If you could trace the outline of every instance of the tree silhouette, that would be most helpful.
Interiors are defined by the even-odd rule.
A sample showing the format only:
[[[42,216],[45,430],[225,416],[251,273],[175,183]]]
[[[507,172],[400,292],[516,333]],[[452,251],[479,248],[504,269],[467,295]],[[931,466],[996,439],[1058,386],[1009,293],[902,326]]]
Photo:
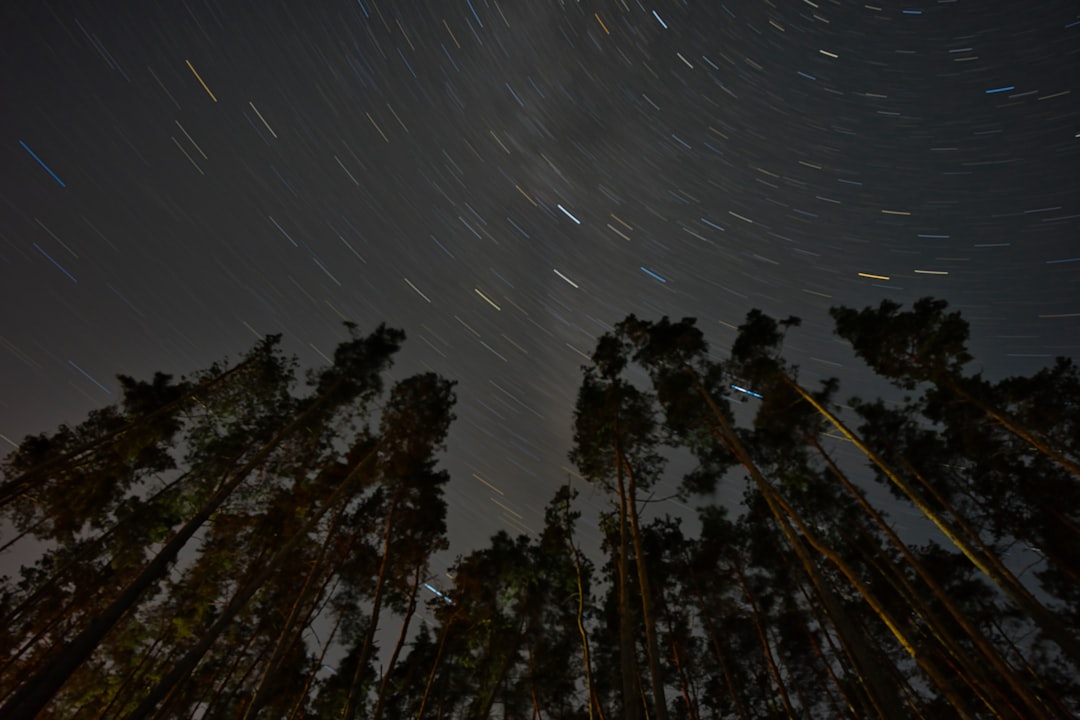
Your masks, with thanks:
[[[638,491],[646,492],[662,470],[662,460],[655,450],[659,442],[650,397],[619,376],[626,364],[626,357],[616,338],[608,335],[600,339],[593,357],[596,368],[586,368],[575,411],[575,446],[571,456],[586,479],[612,489],[618,513],[618,571],[621,672],[623,680],[624,701],[631,696],[635,684],[634,655],[631,645],[635,625],[629,611],[631,594],[629,560],[632,554],[636,571],[637,598],[641,605],[654,714],[661,720],[667,720],[667,709],[649,570],[643,554],[638,505]],[[624,706],[624,714],[635,717],[637,712]]]
[[[447,549],[447,473],[438,467],[455,400],[454,384],[429,372],[402,378],[383,396],[383,377],[405,336],[383,326],[363,337],[351,326],[329,365],[308,371],[305,386],[275,336],[264,339],[234,365],[222,363],[177,380],[159,373],[146,382],[121,377],[122,401],[52,433],[29,437],[1,463],[0,502],[4,549],[37,543],[38,555],[0,588],[0,714],[5,718],[491,718],[562,720],[626,718],[1065,718],[1080,713],[1080,477],[1080,370],[1064,358],[1029,376],[993,380],[968,372],[967,323],[943,302],[924,298],[907,311],[890,301],[861,311],[834,308],[837,331],[901,396],[840,400],[840,380],[807,381],[784,357],[783,344],[800,323],[751,310],[723,360],[714,355],[694,320],[625,318],[599,338],[576,395],[571,458],[585,482],[558,486],[535,533],[496,532],[488,544],[459,555],[446,580],[431,577],[434,554]],[[584,489],[601,501],[594,537],[579,529]],[[669,490],[690,511],[674,518],[650,501]],[[742,499],[718,506],[715,490],[734,484]]]

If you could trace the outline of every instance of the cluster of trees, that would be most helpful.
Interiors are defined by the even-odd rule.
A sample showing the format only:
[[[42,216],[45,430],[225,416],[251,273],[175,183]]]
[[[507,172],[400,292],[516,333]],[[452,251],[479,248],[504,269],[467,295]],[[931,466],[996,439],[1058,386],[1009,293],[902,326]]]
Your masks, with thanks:
[[[585,718],[603,720],[806,717],[959,718],[1058,718],[1080,713],[1080,370],[1065,358],[1032,376],[992,382],[968,371],[967,324],[941,301],[925,299],[906,311],[889,301],[865,310],[833,309],[836,330],[869,366],[903,393],[899,401],[850,399],[840,412],[837,380],[806,388],[780,353],[785,331],[799,322],[750,312],[726,360],[715,359],[693,320],[648,322],[629,316],[600,338],[578,391],[571,456],[583,479],[609,499],[600,515],[601,548],[582,548],[572,484],[558,488],[536,536],[500,534],[456,562],[447,594],[428,600],[427,619],[417,619],[432,554],[447,548],[443,492],[448,476],[436,466],[455,403],[452,383],[429,373],[398,381],[384,398],[382,377],[404,335],[384,327],[341,344],[331,366],[308,373],[305,392],[297,390],[296,366],[269,337],[232,368],[217,365],[180,382],[159,374],[150,383],[121,378],[124,401],[50,435],[29,437],[4,461],[0,498],[6,544],[38,542],[41,557],[5,583],[0,601],[0,716],[7,718],[205,717],[222,718]],[[917,543],[866,496],[876,481],[926,521]],[[699,509],[694,529],[644,510],[652,493],[673,486]],[[754,389],[753,419],[740,423],[731,402],[734,386]],[[711,500],[719,483],[744,483],[743,503],[723,508]],[[676,481],[666,463],[679,452],[693,458],[692,469]]]

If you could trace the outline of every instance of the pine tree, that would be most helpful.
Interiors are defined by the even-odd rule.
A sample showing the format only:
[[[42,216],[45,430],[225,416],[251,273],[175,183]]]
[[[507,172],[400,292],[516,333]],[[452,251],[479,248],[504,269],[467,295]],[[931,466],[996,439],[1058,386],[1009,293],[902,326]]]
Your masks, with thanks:
[[[365,337],[354,332],[300,389],[295,365],[269,337],[233,366],[217,364],[188,378],[121,379],[124,401],[49,435],[30,437],[3,462],[0,511],[13,535],[4,546],[44,542],[40,556],[0,590],[0,712],[5,718],[206,717],[534,718],[538,719],[835,717],[1048,719],[1080,712],[1076,626],[1080,620],[1079,517],[1076,511],[1080,370],[1064,358],[1036,374],[993,381],[965,373],[967,324],[941,302],[925,300],[906,313],[891,303],[859,312],[834,309],[838,330],[874,370],[905,390],[901,400],[852,398],[841,406],[837,379],[808,384],[782,355],[783,342],[800,324],[750,311],[726,359],[716,360],[693,319],[648,321],[629,316],[600,338],[577,393],[572,461],[606,501],[598,516],[600,548],[582,546],[574,488],[564,483],[548,504],[540,533],[494,535],[488,544],[458,557],[447,592],[421,603],[433,553],[447,549],[445,488],[449,478],[436,463],[453,416],[454,384],[429,373],[401,379],[381,401],[382,378],[404,334],[382,327]],[[696,524],[642,511],[660,487],[670,487],[697,512]],[[894,517],[921,514],[933,537],[917,545]],[[743,500],[720,508],[709,497],[719,485],[741,485]],[[871,498],[875,481],[894,494],[889,513]],[[679,479],[670,470],[692,463]]]

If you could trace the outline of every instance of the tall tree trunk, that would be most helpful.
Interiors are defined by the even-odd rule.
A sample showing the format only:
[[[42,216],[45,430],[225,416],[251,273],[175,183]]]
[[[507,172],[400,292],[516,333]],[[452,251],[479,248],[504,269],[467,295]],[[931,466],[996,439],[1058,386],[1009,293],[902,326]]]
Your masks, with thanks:
[[[298,717],[303,717],[304,705],[311,687],[319,670],[323,667],[330,645],[337,633],[343,620],[343,616],[339,614],[336,618],[326,641],[319,655],[305,679],[305,683],[292,707],[288,716],[288,720],[293,720]],[[328,595],[333,597],[341,580],[338,578]],[[325,609],[326,603],[322,605]]]
[[[771,646],[756,598],[749,585],[741,566],[737,560],[733,559],[733,566],[735,575],[743,594],[750,606],[752,617],[769,673],[774,682],[786,715],[790,720],[794,720],[797,716],[790,700],[786,686],[772,652]]]
[[[49,515],[44,515],[37,520],[27,529],[19,532],[1,546],[0,547],[0,557],[4,554],[13,546],[30,535],[35,535],[35,531],[52,519]]]
[[[351,720],[356,712],[363,675],[370,657],[384,597],[387,580],[387,574],[390,567],[391,541],[396,515],[396,509],[401,498],[402,491],[400,485],[395,490],[390,502],[385,521],[382,553],[372,601],[371,610],[350,684],[341,717],[345,720]]]
[[[1056,642],[1063,651],[1076,663],[1080,663],[1080,646],[1072,631],[1038,601],[993,554],[978,549],[924,500],[919,492],[897,473],[876,453],[870,448],[837,417],[788,375],[782,373],[781,378],[872,461],[916,506],[981,571],[988,577],[1011,599],[1028,613],[1050,639]],[[958,524],[963,523],[962,515],[951,508],[918,473],[913,473],[925,488],[936,495],[935,499],[949,509],[950,513]],[[978,538],[973,532],[967,532],[970,537]]]
[[[0,690],[0,699],[9,697],[15,690],[24,678],[34,678],[36,669],[39,665],[46,664],[53,659],[53,654],[43,652],[18,666],[14,666],[15,661],[19,660],[49,635],[63,635],[62,628],[57,628],[65,618],[66,611],[78,601],[74,600],[66,605],[64,611],[49,619],[45,625],[37,630],[36,634],[18,647],[13,649],[5,659],[7,665],[4,669],[8,674],[7,681],[11,687]]]
[[[832,590],[821,576],[805,546],[795,533],[782,506],[779,494],[771,484],[761,473],[738,437],[727,418],[702,384],[693,369],[687,366],[699,393],[709,408],[717,423],[713,430],[718,439],[749,473],[781,531],[785,536],[822,601],[824,611],[837,631],[845,651],[860,677],[866,681],[869,696],[877,713],[887,720],[903,720],[903,705],[895,686],[866,646],[862,635],[852,623]]]
[[[253,470],[264,462],[284,440],[325,412],[328,401],[345,381],[340,379],[279,431],[246,463],[229,478],[224,481],[220,487],[193,517],[173,536],[144,569],[109,606],[69,643],[62,647],[44,669],[24,684],[0,710],[0,718],[34,718],[55,695],[79,665],[88,659],[112,627],[137,603],[144,592],[163,578],[179,552],[187,542],[244,481]]]
[[[620,665],[622,688],[622,717],[626,720],[639,720],[641,708],[639,701],[641,695],[637,668],[634,629],[631,617],[628,550],[628,503],[620,464],[617,471],[619,506],[618,522],[619,526],[617,569],[617,585],[619,613]]]
[[[116,704],[126,697],[128,688],[151,662],[157,653],[158,649],[173,634],[173,629],[170,625],[163,632],[159,632],[150,647],[143,653],[134,668],[127,672],[122,680],[115,688],[109,697],[108,702],[96,715],[97,720],[107,717]]]
[[[322,507],[314,511],[314,516],[305,522],[290,539],[277,550],[258,572],[254,574],[234,596],[218,618],[203,634],[198,643],[189,650],[174,666],[171,671],[154,686],[126,720],[142,720],[152,712],[156,706],[171,694],[179,682],[189,675],[213,643],[243,609],[270,576],[308,533],[332,507],[337,507],[339,502],[345,502],[377,451],[373,450],[358,462]]]
[[[372,720],[381,720],[391,675],[405,643],[411,621],[417,605],[417,596],[425,564],[421,563],[415,567],[413,582],[411,586],[409,600],[404,615],[399,635],[380,682],[376,703],[372,715]]]
[[[981,632],[971,622],[966,615],[952,600],[932,575],[926,570],[925,566],[899,537],[880,513],[851,482],[820,444],[816,437],[808,436],[807,440],[825,461],[831,472],[873,521],[875,525],[890,541],[917,575],[930,590],[933,596],[947,612],[949,616],[964,632],[966,637],[975,645],[984,661],[988,662],[997,674],[1027,706],[1027,713],[1031,717],[1044,717],[1044,707],[1034,690],[1016,674]],[[996,683],[990,683],[983,688],[1006,699],[997,692]],[[948,634],[940,622],[933,625],[940,635]],[[966,654],[961,647],[958,651],[962,658]]]
[[[854,706],[845,689],[840,682],[826,656],[817,637],[803,617],[803,627],[808,642],[819,664],[832,687],[839,693],[849,711],[853,710]],[[844,715],[844,711],[825,682],[820,679],[820,675],[815,674],[819,678],[818,685],[822,693],[826,696],[833,711],[833,716],[838,718]],[[804,589],[800,585],[800,590]]]
[[[919,650],[921,656],[920,667],[925,664],[934,669],[936,681],[947,683],[944,687],[939,687],[940,693],[969,717],[979,717],[980,710],[972,705],[961,693],[961,686],[966,685],[991,713],[1003,720],[1017,719],[1028,716],[1017,715],[1009,697],[985,677],[983,670],[973,659],[974,655],[957,641],[938,612],[929,606],[901,569],[881,552],[877,541],[860,525],[856,524],[857,537],[840,528],[839,532],[845,546],[853,548],[864,563],[880,577],[913,615],[917,616],[928,637]],[[919,634],[916,630],[910,638],[914,645]],[[868,587],[876,585],[877,577],[868,582]]]
[[[965,710],[966,703],[952,692],[952,684],[917,646],[902,624],[880,601],[847,562],[809,530],[806,524],[794,509],[784,500],[778,497],[777,501],[808,543],[835,566],[847,579],[850,584],[870,606],[876,616],[881,620],[904,649],[927,673],[942,692],[947,695],[962,717],[970,718],[974,717]]]
[[[865,681],[855,673],[848,673],[850,688],[846,687],[835,674],[834,668],[843,668],[842,664],[831,660],[825,656],[824,651],[819,644],[814,644],[818,649],[818,655],[823,665],[844,699],[850,714],[854,717],[870,717],[873,713],[873,702],[869,696],[870,690]],[[821,638],[835,659],[847,655],[843,648],[838,648],[828,630],[828,621],[821,606],[815,602],[809,590],[799,578],[795,578],[795,584],[811,613],[821,629]]]
[[[667,720],[668,716],[666,700],[660,662],[656,628],[656,622],[648,566],[644,553],[638,521],[636,494],[636,479],[632,467],[623,455],[618,441],[616,438],[616,451],[617,461],[620,465],[620,472],[625,471],[627,491],[627,503],[631,535],[634,551],[642,608],[643,620],[645,628],[647,657],[654,703],[656,720]]]
[[[135,511],[113,525],[108,530],[88,541],[60,568],[54,571],[4,617],[0,619],[0,626],[9,626],[26,611],[38,605],[46,591],[57,586],[71,568],[80,563],[84,563],[99,555],[108,544],[116,532],[125,522],[129,522],[134,515]],[[59,613],[51,619],[49,627],[63,619],[73,608],[86,603],[89,589],[80,587],[80,594],[69,601]],[[187,479],[190,473],[184,473],[155,492],[153,496],[147,500],[147,504],[153,502],[166,492]],[[18,656],[5,658],[7,663],[12,663]],[[105,582],[103,577],[99,582],[98,589]],[[33,643],[23,648],[28,649]]]
[[[504,658],[497,670],[496,676],[492,685],[484,694],[481,699],[479,710],[474,716],[479,719],[485,720],[489,717],[498,691],[504,687],[505,682],[513,663],[514,656],[519,650],[525,624],[525,604],[523,600],[516,632],[513,635],[512,645],[508,652],[504,652]]]
[[[254,662],[248,663],[247,669],[237,677],[240,666],[258,639],[258,631],[248,633],[248,638],[242,647],[235,647],[230,649],[234,656],[225,671],[215,676],[211,693],[206,697],[202,688],[197,688],[198,702],[188,702],[188,707],[205,705],[203,717],[221,717],[230,716],[238,709],[230,706],[230,701],[237,698],[230,697],[235,689],[243,686],[244,681],[251,673],[267,650],[257,653]],[[184,678],[163,706],[158,709],[157,717],[175,717],[179,711],[178,706],[183,704],[183,693],[179,691],[189,678]],[[192,716],[199,711],[192,711]]]
[[[531,639],[527,639],[526,643],[527,663],[529,675],[529,689],[530,699],[533,709],[533,720],[543,720],[541,711],[536,682],[536,672],[533,648]]]
[[[680,690],[689,720],[700,720],[696,699],[691,696],[690,683],[685,670],[684,664],[678,650],[678,646],[676,641],[673,637],[671,641],[672,660],[679,678]]]
[[[1026,442],[1039,453],[1051,459],[1076,477],[1080,479],[1080,464],[1069,458],[1045,441],[1016,423],[1011,417],[979,399],[965,390],[957,379],[948,374],[937,379],[964,401],[976,407],[1015,436]]]
[[[567,536],[567,542],[574,564],[575,572],[577,604],[575,618],[582,645],[583,663],[588,698],[589,720],[604,720],[604,716],[592,676],[589,639],[584,623],[585,603],[585,592],[580,553],[571,536]],[[571,527],[568,518],[569,511],[567,506],[564,517],[567,527]]]
[[[454,617],[448,618],[444,625],[436,652],[436,656],[432,664],[432,668],[429,674],[419,708],[418,709],[415,720],[422,720],[426,708],[431,695],[431,691],[433,687],[442,659],[449,633],[454,622]]]
[[[712,614],[706,607],[704,597],[693,573],[691,573],[691,586],[700,619],[704,627],[715,657],[724,676],[725,687],[736,711],[739,720],[749,720],[750,716],[744,704],[736,682],[732,673],[728,656],[718,639],[718,634],[712,619]]]
[[[140,573],[101,614],[96,617],[72,640],[55,653],[42,670],[24,684],[0,710],[0,716],[11,718],[33,718],[45,707],[79,666],[90,657],[109,631],[138,601],[144,592],[164,577],[180,550],[213,513],[241,483],[246,476],[238,474],[218,491],[170,540]]]
[[[311,565],[282,625],[281,629],[275,642],[273,651],[261,671],[251,701],[244,710],[242,720],[257,716],[268,697],[270,689],[266,681],[278,667],[287,652],[297,639],[294,629],[304,607],[311,602],[317,605],[319,594],[311,595],[310,590],[317,578],[322,576],[326,571],[323,564],[331,544],[336,540],[336,535],[348,504],[342,502],[336,510],[320,546],[318,554]],[[327,586],[325,582],[319,584],[317,591],[321,592]]]

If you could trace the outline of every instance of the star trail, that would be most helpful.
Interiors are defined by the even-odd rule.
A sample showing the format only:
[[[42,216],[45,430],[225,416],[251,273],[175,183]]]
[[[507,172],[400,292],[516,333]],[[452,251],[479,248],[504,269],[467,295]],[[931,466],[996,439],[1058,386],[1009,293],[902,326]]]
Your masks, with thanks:
[[[459,382],[458,418],[448,442],[450,525],[455,551],[465,551],[497,530],[537,529],[553,489],[567,478],[572,406],[594,338],[631,311],[645,318],[695,316],[719,355],[750,308],[805,320],[785,347],[810,381],[859,373],[848,349],[832,336],[826,309],[933,295],[947,299],[971,321],[975,356],[989,374],[1029,373],[1056,355],[1078,356],[1080,327],[1080,16],[1073,2],[1010,3],[963,0],[898,4],[739,0],[453,0],[224,3],[170,1],[154,3],[6,3],[0,14],[0,52],[5,68],[0,119],[0,437],[7,446],[116,400],[115,372],[147,378],[156,369],[179,375],[241,353],[264,333],[284,333],[287,349],[314,366],[345,337],[344,319],[369,330],[382,320],[409,333],[394,374],[431,369]]]

